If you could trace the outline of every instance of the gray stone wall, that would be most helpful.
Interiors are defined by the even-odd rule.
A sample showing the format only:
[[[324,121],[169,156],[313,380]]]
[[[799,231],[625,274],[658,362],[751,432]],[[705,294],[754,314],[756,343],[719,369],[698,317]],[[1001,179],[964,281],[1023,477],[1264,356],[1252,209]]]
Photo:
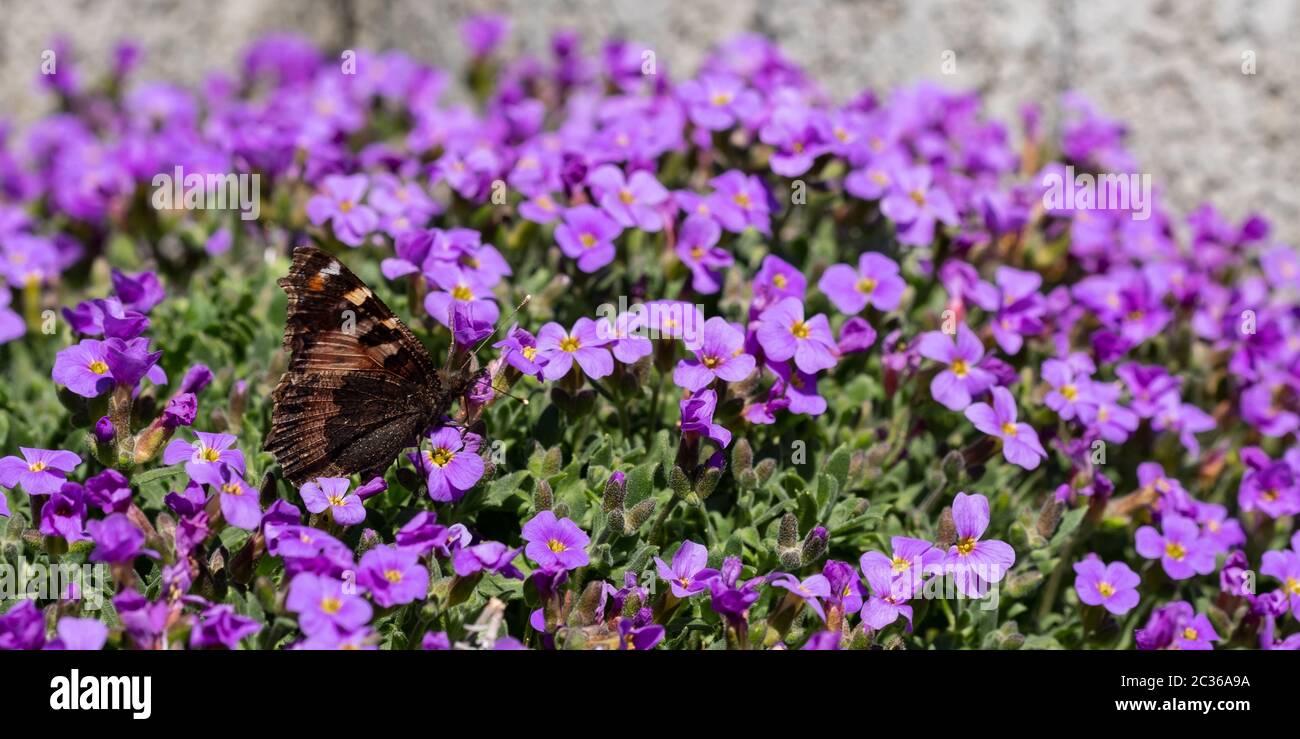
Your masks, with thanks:
[[[1291,174],[1300,168],[1300,142],[1295,135],[1300,103],[1300,9],[1292,0],[864,0],[224,0],[142,0],[0,0],[0,114],[30,121],[45,108],[34,81],[42,51],[58,33],[72,40],[84,65],[99,64],[117,39],[136,38],[147,52],[144,74],[196,81],[206,70],[234,65],[245,41],[270,30],[294,30],[332,48],[402,48],[439,63],[456,66],[464,57],[456,26],[467,14],[484,8],[512,16],[516,46],[541,51],[552,28],[572,27],[584,32],[589,44],[615,33],[651,44],[661,63],[679,71],[692,70],[712,43],[738,31],[755,30],[772,37],[836,93],[846,95],[868,86],[881,91],[905,82],[932,78],[952,87],[980,89],[995,115],[1011,117],[1023,101],[1055,102],[1063,90],[1080,89],[1105,111],[1128,121],[1139,160],[1183,212],[1208,198],[1236,218],[1255,209],[1276,219],[1279,238],[1294,243],[1300,223],[1300,189],[1291,185]],[[944,51],[954,52],[955,74],[940,74]],[[1253,55],[1255,74],[1242,74],[1243,54]]]

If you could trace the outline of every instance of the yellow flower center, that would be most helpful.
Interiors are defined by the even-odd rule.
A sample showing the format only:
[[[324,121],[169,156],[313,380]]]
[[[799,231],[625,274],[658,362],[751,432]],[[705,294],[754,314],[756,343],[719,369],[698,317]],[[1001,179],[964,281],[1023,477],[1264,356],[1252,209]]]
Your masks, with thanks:
[[[1010,437],[1015,438],[1018,432],[1015,424],[1008,422],[1004,422],[1001,427],[1003,434]]]
[[[1101,406],[1098,410],[1097,415],[1098,421],[1104,422],[1108,420],[1109,416],[1109,409],[1105,406]]]
[[[525,346],[522,350],[523,355],[531,362],[535,357],[537,352],[536,347],[530,346]]]
[[[469,287],[462,284],[458,284],[453,288],[452,293],[453,298],[458,301],[469,301],[473,299],[473,294]]]
[[[29,471],[38,473],[43,471],[47,469],[47,465],[43,461],[38,461],[29,465]]]
[[[802,321],[796,321],[791,327],[790,331],[796,338],[803,339],[807,339],[810,334],[810,329],[806,323]]]
[[[895,557],[892,561],[892,571],[896,574],[902,573],[908,571],[911,565],[909,561],[900,557]]]
[[[234,483],[227,483],[221,487],[223,493],[239,496],[243,494],[243,491],[241,487]]]
[[[747,194],[742,192],[743,193],[738,193],[733,196],[733,201],[739,206],[744,209],[749,209],[752,204],[752,200]]]
[[[802,142],[796,142],[792,146],[792,150],[796,153],[802,153],[804,149],[804,146]]]
[[[620,201],[626,205],[632,205],[635,201],[635,197],[631,191],[626,189],[622,189],[619,194]]]
[[[555,202],[549,197],[544,195],[536,198],[535,202],[537,206],[547,211],[554,211],[556,208]]]
[[[692,257],[697,260],[702,258],[704,254],[704,247],[696,246],[692,248],[690,253]]]
[[[909,193],[912,200],[918,205],[924,205],[926,201],[925,193],[920,190],[914,190]]]
[[[963,378],[967,376],[968,372],[968,367],[966,361],[962,359],[955,359],[951,366],[951,371],[959,378]]]
[[[439,447],[425,453],[430,463],[439,467],[444,467],[454,459],[454,453],[447,449]]]
[[[109,368],[106,363],[100,360],[95,360],[88,367],[90,371],[97,375],[103,375],[107,373]]]
[[[1065,399],[1072,401],[1076,399],[1078,394],[1078,391],[1076,386],[1072,384],[1066,384],[1061,387],[1060,392]]]
[[[560,350],[571,353],[577,351],[581,345],[579,339],[573,336],[566,336],[560,343]]]
[[[1103,598],[1110,598],[1115,592],[1115,588],[1110,584],[1106,582],[1100,582],[1096,588]]]
[[[596,243],[596,237],[589,233],[583,233],[580,237],[580,241],[584,249],[591,249]]]
[[[878,283],[875,279],[868,277],[864,277],[858,281],[856,287],[859,292],[866,294],[871,294],[876,288]]]
[[[213,448],[204,447],[200,453],[200,457],[203,461],[210,462],[217,462],[220,458],[220,452]]]
[[[548,548],[555,553],[561,553],[567,550],[568,548],[566,544],[557,539],[552,538],[547,543]]]
[[[687,577],[678,578],[677,583],[683,588],[688,588],[691,584],[691,579]]]
[[[782,274],[777,274],[773,277],[772,281],[775,286],[780,289],[784,289],[788,282],[787,278]]]
[[[331,506],[340,507],[345,505],[345,499],[343,495],[335,495],[331,496],[328,496],[328,501]]]
[[[1271,502],[1276,501],[1280,496],[1280,491],[1276,489],[1270,489],[1262,493],[1261,496],[1264,500]]]
[[[712,369],[716,368],[722,361],[719,357],[711,356],[705,356],[702,361],[705,367]]]
[[[389,569],[384,572],[384,576],[387,581],[391,583],[398,583],[402,581],[403,577],[402,573],[397,570]]]
[[[353,201],[347,200],[342,200],[339,205],[339,210],[345,214],[349,212],[353,209],[354,205]]]
[[[1285,583],[1285,589],[1290,593],[1294,595],[1300,595],[1300,580],[1294,577],[1287,577]]]
[[[342,602],[340,599],[330,596],[326,596],[321,600],[320,605],[321,610],[328,614],[334,614],[341,610],[342,606]]]
[[[1186,556],[1186,550],[1180,543],[1174,542],[1170,542],[1166,544],[1165,551],[1166,555],[1176,560],[1180,561]]]
[[[958,541],[957,548],[959,555],[968,557],[976,546],[976,540],[972,537],[966,537]]]
[[[732,101],[733,97],[730,93],[720,92],[714,94],[711,98],[711,103],[715,106],[721,107],[727,105]]]
[[[1194,641],[1198,639],[1199,634],[1195,629],[1191,627],[1186,627],[1183,632],[1183,638],[1190,641]]]

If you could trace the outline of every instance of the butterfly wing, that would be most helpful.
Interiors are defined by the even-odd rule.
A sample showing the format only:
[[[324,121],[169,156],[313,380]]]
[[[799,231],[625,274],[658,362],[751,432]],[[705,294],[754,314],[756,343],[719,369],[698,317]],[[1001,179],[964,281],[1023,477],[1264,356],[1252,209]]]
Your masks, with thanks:
[[[284,476],[296,485],[317,477],[382,472],[403,448],[413,445],[432,415],[440,384],[435,367],[424,346],[378,297],[332,255],[313,247],[298,247],[289,275],[278,282],[289,296],[284,343],[292,358],[273,395],[272,427],[264,446],[279,460]]]

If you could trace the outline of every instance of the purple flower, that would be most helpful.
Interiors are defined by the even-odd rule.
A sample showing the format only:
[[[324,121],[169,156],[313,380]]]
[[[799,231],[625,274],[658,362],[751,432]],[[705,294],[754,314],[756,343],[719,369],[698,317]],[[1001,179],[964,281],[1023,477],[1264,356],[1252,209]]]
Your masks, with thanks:
[[[969,328],[962,324],[958,328],[955,341],[943,333],[936,331],[927,332],[918,338],[917,349],[922,356],[947,365],[947,369],[940,372],[931,381],[930,387],[932,398],[951,410],[962,411],[970,404],[973,397],[985,391],[995,383],[995,377],[988,371],[977,366],[984,355],[984,346]]]
[[[838,349],[825,314],[818,314],[805,322],[804,317],[804,307],[801,301],[795,298],[785,298],[760,314],[756,337],[768,359],[783,361],[793,358],[800,371],[814,373],[834,366],[837,361],[836,353]]]
[[[510,22],[505,16],[487,13],[480,13],[467,18],[460,26],[460,36],[462,41],[468,48],[472,56],[479,58],[490,55],[509,34]]]
[[[258,633],[262,625],[255,619],[239,615],[235,611],[234,606],[227,604],[218,604],[207,607],[195,616],[190,636],[190,647],[194,649],[211,649],[220,647],[231,650],[236,649],[243,638]]]
[[[425,474],[430,496],[434,501],[451,502],[458,500],[481,479],[485,471],[485,464],[478,452],[480,437],[474,434],[463,435],[456,427],[443,427],[433,432],[429,437],[431,448],[422,454],[412,453],[410,458],[418,470]]]
[[[706,547],[688,540],[684,540],[674,555],[671,567],[658,557],[654,558],[659,577],[668,583],[674,596],[681,598],[686,598],[709,588],[708,581],[718,575],[718,570],[707,568],[708,553]]]
[[[739,557],[731,556],[725,559],[718,576],[708,579],[711,596],[711,608],[726,620],[729,627],[736,629],[743,629],[747,621],[748,608],[760,597],[759,587],[766,578],[757,577],[744,581],[739,580],[742,570],[742,563]]]
[[[1256,447],[1246,447],[1241,450],[1241,456],[1247,467],[1239,488],[1238,503],[1243,511],[1259,510],[1274,519],[1300,512],[1300,491],[1297,487],[1294,470],[1283,460],[1272,461]],[[0,471],[4,470],[3,461],[0,461]],[[4,484],[4,479],[0,477],[0,484]]]
[[[585,273],[592,273],[613,261],[616,252],[613,240],[621,234],[623,228],[602,210],[590,205],[579,205],[566,210],[563,223],[555,228],[555,239],[563,253],[570,258],[577,260],[578,268]]]
[[[801,581],[796,576],[785,573],[777,573],[768,581],[772,586],[786,589],[800,598],[825,622],[826,618],[825,611],[819,599],[831,597],[830,584],[823,574],[815,574]]]
[[[1177,601],[1155,609],[1143,629],[1138,629],[1135,633],[1135,641],[1138,648],[1143,650],[1164,649],[1184,649],[1205,650],[1212,649],[1211,641],[1218,641],[1219,637],[1207,617],[1202,614],[1196,614],[1192,606],[1185,601]]]
[[[20,447],[23,459],[13,456],[8,456],[0,459],[0,486],[11,488],[20,486],[30,495],[45,495],[58,491],[66,480],[66,474],[81,464],[81,458],[72,452],[61,450],[50,450]]]
[[[46,643],[44,614],[35,607],[34,600],[22,600],[7,612],[0,615],[0,651],[40,649]]]
[[[308,636],[350,633],[368,623],[373,612],[372,607],[362,598],[351,591],[353,587],[333,578],[303,571],[292,578],[285,604],[286,609],[298,615],[299,628]]]
[[[1141,526],[1136,533],[1136,551],[1143,557],[1149,559],[1159,559],[1165,572],[1174,580],[1186,579],[1198,574],[1209,574],[1215,570],[1215,551],[1213,545],[1201,537],[1200,529],[1195,522],[1185,517],[1171,514],[1163,517],[1161,521],[1163,532],[1159,532],[1152,526]]]
[[[147,313],[165,298],[165,293],[156,274],[149,270],[133,276],[114,269],[111,273],[111,280],[115,294],[126,308],[143,313]]]
[[[521,548],[511,549],[501,542],[488,541],[468,546],[456,546],[452,556],[453,569],[460,577],[467,577],[481,571],[495,572],[512,579],[523,579],[523,573],[511,563],[523,549]]]
[[[62,485],[61,489],[51,494],[41,508],[39,528],[44,535],[60,537],[71,543],[88,539],[83,530],[86,511],[84,487],[76,483],[68,482]]]
[[[445,326],[454,328],[454,309],[466,309],[472,321],[494,325],[499,317],[500,310],[489,287],[469,271],[457,266],[435,261],[425,274],[441,289],[429,293],[424,300],[426,313]]]
[[[661,209],[670,196],[667,190],[651,173],[644,171],[636,171],[625,177],[623,171],[616,166],[607,164],[594,169],[587,177],[587,184],[592,187],[601,207],[623,228],[637,228],[649,232],[659,232],[664,226],[664,215]]]
[[[1068,420],[1075,418],[1082,406],[1091,404],[1091,382],[1086,375],[1078,372],[1069,362],[1057,359],[1049,359],[1042,362],[1042,377],[1052,388],[1044,398],[1044,403],[1058,414],[1061,419]]]
[[[107,352],[104,342],[93,339],[84,340],[59,352],[55,358],[52,374],[54,381],[65,386],[72,392],[83,397],[93,398],[112,390],[114,383],[107,360]]]
[[[899,275],[898,265],[892,260],[879,253],[865,252],[860,256],[857,270],[845,264],[836,264],[829,267],[819,280],[818,287],[842,313],[854,315],[870,305],[883,312],[893,311],[897,307],[906,285]]]
[[[1214,545],[1217,552],[1225,553],[1246,543],[1246,536],[1240,524],[1236,519],[1228,517],[1226,507],[1218,504],[1198,502],[1194,504],[1196,522],[1202,526],[1203,536]]]
[[[224,481],[221,474],[221,467],[229,466],[241,476],[246,474],[245,462],[242,452],[233,448],[236,439],[233,435],[196,432],[197,441],[191,443],[180,439],[173,439],[164,450],[163,463],[167,465],[173,465],[184,461],[186,472],[190,479],[200,483],[220,487]]]
[[[860,559],[860,568],[870,588],[870,595],[862,605],[860,613],[864,625],[877,630],[882,629],[891,624],[900,616],[906,619],[909,632],[912,627],[913,609],[907,602],[916,594],[917,579],[905,573],[900,576],[888,557],[878,552],[866,552]]]
[[[952,506],[952,513],[958,539],[943,561],[944,572],[954,573],[957,590],[968,597],[979,598],[983,596],[986,584],[999,582],[1015,562],[1015,551],[1007,544],[998,540],[981,540],[990,520],[988,499],[983,495],[958,492]]]
[[[717,221],[708,216],[691,215],[682,223],[676,246],[676,254],[692,273],[692,290],[705,295],[718,292],[721,287],[721,271],[735,263],[730,253],[716,245],[721,235],[721,228]]]
[[[721,317],[716,316],[705,322],[702,345],[695,353],[695,360],[680,360],[673,373],[673,382],[693,393],[710,385],[716,378],[727,382],[739,382],[753,374],[756,362],[751,355],[744,353],[745,334]]]
[[[149,352],[149,339],[142,337],[128,340],[117,338],[109,338],[103,344],[105,359],[114,382],[119,386],[133,388],[146,376],[155,379],[154,369],[163,352]]]
[[[361,556],[358,583],[369,591],[376,604],[386,608],[425,599],[429,586],[429,572],[419,561],[419,555],[415,552],[380,544]]]
[[[362,500],[356,493],[349,493],[350,480],[346,478],[319,478],[303,485],[299,492],[308,511],[315,514],[321,513],[328,509],[336,523],[344,526],[357,524],[364,521],[366,513]]]
[[[993,406],[982,402],[972,404],[965,409],[964,414],[978,430],[1000,439],[1003,443],[1003,455],[1007,461],[1029,470],[1035,469],[1047,455],[1033,427],[1025,423],[1017,423],[1017,411],[1014,399],[1010,392],[1002,387],[993,387],[992,392]]]
[[[1043,280],[1038,273],[999,266],[995,274],[996,287],[983,283],[975,291],[972,299],[986,311],[993,313],[992,326],[994,337],[1001,348],[1009,355],[1017,354],[1023,344],[1023,335],[1036,335],[1044,329],[1041,317],[1046,309],[1046,303],[1038,292]]]
[[[142,554],[155,558],[159,557],[156,552],[144,548],[145,534],[131,522],[125,514],[113,513],[101,520],[91,520],[85,526],[95,546],[89,556],[90,561],[113,563],[129,563]]]
[[[506,338],[492,346],[504,350],[501,354],[511,366],[523,374],[541,378],[545,358],[538,355],[536,338],[527,331],[514,324],[506,334]]]
[[[737,170],[731,170],[710,180],[716,191],[710,199],[713,214],[726,230],[739,234],[751,226],[764,235],[771,233],[769,197],[761,179],[753,175],[748,176]]]
[[[881,202],[880,207],[883,214],[899,225],[898,240],[904,244],[920,246],[928,245],[934,238],[935,223],[941,222],[951,226],[958,225],[957,213],[949,196],[941,189],[932,187],[932,173],[928,167],[917,167],[902,170],[896,173],[891,192]]]
[[[1094,554],[1072,565],[1076,573],[1075,589],[1081,602],[1091,606],[1102,606],[1111,613],[1117,615],[1126,614],[1136,606],[1139,601],[1139,595],[1136,588],[1140,583],[1140,578],[1124,561],[1117,561],[1107,565]]]
[[[1118,404],[1117,400],[1120,390],[1116,383],[1090,382],[1088,392],[1090,402],[1079,406],[1079,420],[1096,431],[1101,438],[1114,443],[1123,443],[1138,427],[1139,419],[1136,413]]]
[[[684,435],[704,435],[725,448],[730,442],[732,435],[728,429],[712,421],[717,404],[717,393],[709,388],[694,393],[680,401],[681,419],[680,428]]]
[[[332,175],[325,177],[322,183],[322,192],[309,199],[306,206],[307,215],[314,225],[319,226],[330,220],[335,236],[343,243],[352,247],[359,247],[379,223],[378,213],[371,207],[362,203],[369,180],[365,174],[357,174],[352,176]]]
[[[709,130],[724,130],[730,128],[738,122],[745,123],[756,117],[761,109],[762,103],[759,94],[745,87],[743,79],[727,74],[705,74],[696,79],[688,80],[678,85],[677,94],[687,108],[691,121],[696,125]]]
[[[586,375],[596,380],[613,373],[613,359],[609,349],[605,348],[611,341],[610,336],[602,337],[600,326],[589,318],[578,318],[571,331],[566,332],[560,324],[551,322],[543,326],[537,337],[537,351],[546,361],[542,376],[547,380],[558,380],[567,374],[575,361]]]
[[[1293,615],[1300,619],[1300,553],[1289,550],[1282,551],[1268,551],[1264,553],[1260,570],[1261,574],[1275,578],[1283,583],[1283,591]],[[1300,541],[1300,533],[1296,537]]]
[[[107,640],[108,628],[104,623],[97,619],[65,616],[59,619],[56,629],[57,638],[44,647],[48,649],[86,651],[98,651],[102,649]]]
[[[792,265],[776,256],[769,255],[764,258],[754,279],[753,289],[754,299],[751,305],[751,317],[756,317],[768,307],[786,298],[804,299],[806,287],[806,280],[801,272]]]
[[[662,639],[665,633],[664,627],[656,624],[638,626],[631,620],[625,618],[620,620],[618,625],[620,641],[619,650],[649,650],[654,648]]]
[[[522,537],[526,543],[525,554],[542,569],[551,571],[570,570],[585,566],[590,562],[586,548],[590,541],[589,536],[569,518],[558,519],[552,511],[542,511],[525,523],[522,529]]]
[[[257,530],[261,522],[262,512],[258,498],[258,492],[248,485],[240,473],[231,466],[221,465],[218,471],[219,483],[211,485],[216,489],[219,496],[219,503],[223,517],[231,526],[251,531]]]
[[[89,504],[97,507],[104,513],[125,512],[131,501],[132,492],[128,479],[120,473],[112,469],[107,469],[85,480],[86,499]]]
[[[818,156],[827,150],[819,130],[822,116],[803,105],[780,105],[771,114],[760,130],[760,141],[776,148],[770,159],[770,166],[773,172],[784,177],[799,177],[809,170]]]

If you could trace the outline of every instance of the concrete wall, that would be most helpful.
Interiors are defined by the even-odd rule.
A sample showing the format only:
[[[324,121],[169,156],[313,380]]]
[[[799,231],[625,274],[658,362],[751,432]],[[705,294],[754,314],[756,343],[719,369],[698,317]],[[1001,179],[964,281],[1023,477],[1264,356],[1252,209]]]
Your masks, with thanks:
[[[86,64],[99,63],[118,38],[136,38],[147,50],[145,73],[195,81],[205,70],[234,64],[245,41],[269,30],[295,30],[333,48],[402,48],[442,64],[456,65],[464,58],[456,27],[464,16],[481,8],[506,13],[515,20],[514,43],[525,48],[542,50],[551,29],[571,26],[584,32],[589,44],[614,33],[653,45],[661,63],[678,70],[691,70],[711,43],[738,31],[757,30],[773,38],[835,92],[846,95],[867,86],[883,91],[903,82],[927,78],[983,92],[994,113],[1008,118],[1026,100],[1055,101],[1062,90],[1078,89],[1131,126],[1133,146],[1146,169],[1182,211],[1208,198],[1236,217],[1256,209],[1276,219],[1279,237],[1295,244],[1300,226],[1300,189],[1291,185],[1290,175],[1300,169],[1300,142],[1296,135],[1300,109],[1300,6],[1291,0],[881,0],[360,0],[184,0],[178,1],[0,0],[0,112],[28,121],[44,108],[33,83],[42,51],[56,33],[70,38]],[[955,52],[956,74],[940,75],[943,51]],[[1243,53],[1253,52],[1255,75],[1242,74]]]

